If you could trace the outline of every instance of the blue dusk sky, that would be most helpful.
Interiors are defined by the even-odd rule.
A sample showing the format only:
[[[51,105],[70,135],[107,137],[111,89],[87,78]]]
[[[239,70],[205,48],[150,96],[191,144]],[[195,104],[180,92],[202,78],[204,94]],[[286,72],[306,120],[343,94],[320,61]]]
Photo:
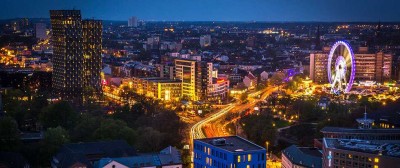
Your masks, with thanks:
[[[0,19],[20,18],[24,17],[31,18],[49,18],[49,9],[80,9],[84,18],[93,18],[107,20],[126,20],[131,16],[137,16],[139,19],[151,21],[268,21],[322,21],[326,22],[341,21],[349,22],[358,21],[370,21],[374,22],[379,21],[386,22],[393,21],[395,22],[400,21],[400,0],[1,0],[3,8],[0,11]]]

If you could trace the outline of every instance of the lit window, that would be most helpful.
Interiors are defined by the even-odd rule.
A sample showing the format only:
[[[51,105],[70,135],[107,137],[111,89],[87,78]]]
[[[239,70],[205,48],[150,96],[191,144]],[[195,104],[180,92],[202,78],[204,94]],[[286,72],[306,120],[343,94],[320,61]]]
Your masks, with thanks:
[[[237,156],[237,162],[240,163],[241,159],[240,160],[240,156],[241,155]]]
[[[250,153],[249,155],[248,153],[248,161],[250,162],[252,158]]]
[[[379,158],[375,158],[374,161],[375,163],[379,163]]]

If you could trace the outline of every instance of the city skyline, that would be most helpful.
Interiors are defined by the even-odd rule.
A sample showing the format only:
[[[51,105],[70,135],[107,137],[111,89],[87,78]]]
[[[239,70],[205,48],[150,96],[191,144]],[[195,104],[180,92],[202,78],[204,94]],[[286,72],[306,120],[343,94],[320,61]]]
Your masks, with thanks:
[[[278,22],[348,22],[395,22],[400,21],[400,12],[396,8],[400,3],[394,0],[390,0],[383,2],[371,0],[367,0],[362,3],[356,0],[348,1],[342,0],[336,1],[330,0],[326,1],[308,0],[306,2],[294,0],[284,1],[275,1],[252,0],[244,2],[221,0],[215,2],[210,0],[189,2],[180,0],[172,1],[157,0],[151,1],[145,1],[135,0],[133,1],[123,0],[115,2],[109,0],[98,3],[88,1],[82,2],[75,0],[66,2],[62,1],[52,1],[46,0],[38,2],[23,0],[16,1],[4,0],[8,7],[4,10],[0,11],[0,19],[25,18],[23,17],[36,18],[48,18],[48,11],[51,9],[79,9],[83,11],[83,15],[89,18],[108,20],[124,21],[133,16],[137,16],[138,19],[150,21],[255,21]]]

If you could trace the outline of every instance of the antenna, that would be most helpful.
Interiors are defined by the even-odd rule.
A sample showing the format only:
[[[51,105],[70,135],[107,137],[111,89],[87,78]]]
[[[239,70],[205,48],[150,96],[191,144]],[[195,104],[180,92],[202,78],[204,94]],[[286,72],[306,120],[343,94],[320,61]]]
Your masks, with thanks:
[[[367,118],[366,105],[365,106],[364,118],[366,121]]]

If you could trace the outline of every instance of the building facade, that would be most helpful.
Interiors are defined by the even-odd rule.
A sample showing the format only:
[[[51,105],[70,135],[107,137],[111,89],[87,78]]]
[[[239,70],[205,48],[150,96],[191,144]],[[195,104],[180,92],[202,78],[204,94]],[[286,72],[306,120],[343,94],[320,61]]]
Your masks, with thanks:
[[[231,168],[266,168],[266,150],[262,147],[255,144],[245,139],[238,136],[229,136],[227,137],[223,137],[200,139],[195,139],[193,145],[194,143],[194,168],[228,167]]]
[[[84,102],[87,97],[85,94],[85,90],[89,87],[93,88],[95,92],[101,92],[100,77],[101,66],[102,32],[102,25],[101,21],[95,20],[82,20],[80,10],[51,10],[50,14],[52,30],[53,56],[52,60],[53,64],[53,75],[52,82],[54,94],[64,100],[78,102]]]
[[[212,80],[212,84],[209,85],[207,91],[207,100],[210,102],[212,102],[220,104],[224,101],[228,99],[229,89],[229,85],[230,85],[228,77],[225,75],[220,75],[216,78],[213,78]]]
[[[381,52],[373,53],[368,53],[368,49],[365,47],[360,47],[357,54],[355,52],[355,64],[356,68],[355,77],[354,81],[375,81],[379,83],[382,83],[391,79],[392,58],[392,54],[385,53]],[[327,71],[328,57],[329,52],[326,48],[323,52],[310,53],[310,77],[314,82],[319,83],[329,83]]]
[[[132,89],[134,89],[136,93],[149,97],[162,100],[165,101],[178,101],[181,97],[181,89],[182,89],[180,80],[172,80],[174,79],[156,77],[150,78],[141,78],[133,77],[132,80]]]
[[[175,60],[175,64],[176,78],[182,81],[182,86],[181,84],[182,89],[182,96],[188,98],[192,100],[198,100],[197,96],[196,95],[196,61],[190,60],[177,59]]]
[[[321,131],[324,135],[322,142],[322,146],[323,154],[322,158],[323,162],[323,166],[328,168],[353,167],[379,168],[394,167],[398,167],[400,164],[400,129],[375,129],[371,127],[375,120],[371,119],[368,119],[365,112],[364,117],[357,119],[358,125],[358,129],[330,127],[324,127]]]

